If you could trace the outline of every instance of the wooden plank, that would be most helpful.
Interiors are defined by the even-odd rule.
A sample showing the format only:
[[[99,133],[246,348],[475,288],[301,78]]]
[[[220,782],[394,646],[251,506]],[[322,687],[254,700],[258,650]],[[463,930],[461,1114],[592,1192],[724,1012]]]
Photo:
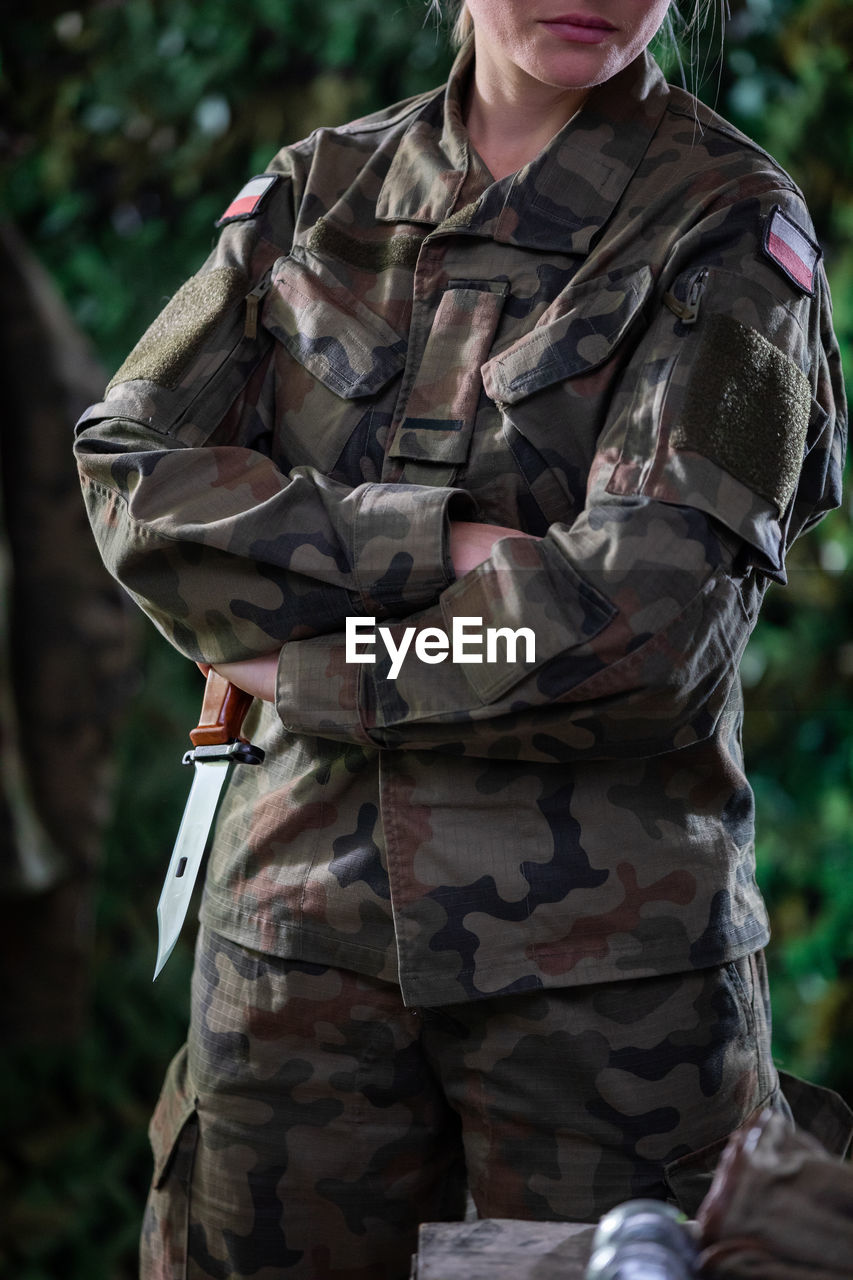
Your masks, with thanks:
[[[412,1280],[583,1280],[595,1226],[582,1224],[520,1221],[501,1219],[484,1219],[479,1221],[459,1223],[427,1223],[420,1228],[418,1253],[413,1261]]]

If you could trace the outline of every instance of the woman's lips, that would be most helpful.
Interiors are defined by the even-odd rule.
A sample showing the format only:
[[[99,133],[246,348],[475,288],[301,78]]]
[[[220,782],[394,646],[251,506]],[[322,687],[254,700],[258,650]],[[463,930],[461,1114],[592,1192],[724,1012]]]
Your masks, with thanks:
[[[540,24],[557,37],[568,42],[595,44],[602,42],[615,28],[610,22],[598,16],[572,13],[546,20],[541,20]]]

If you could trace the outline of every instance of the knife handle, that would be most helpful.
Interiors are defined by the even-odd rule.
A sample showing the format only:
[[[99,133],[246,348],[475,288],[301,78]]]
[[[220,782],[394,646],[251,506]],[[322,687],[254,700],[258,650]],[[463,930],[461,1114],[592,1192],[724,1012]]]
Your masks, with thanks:
[[[196,728],[190,731],[189,737],[195,747],[222,745],[239,740],[243,721],[253,701],[252,696],[231,683],[212,668],[208,672],[200,719]]]

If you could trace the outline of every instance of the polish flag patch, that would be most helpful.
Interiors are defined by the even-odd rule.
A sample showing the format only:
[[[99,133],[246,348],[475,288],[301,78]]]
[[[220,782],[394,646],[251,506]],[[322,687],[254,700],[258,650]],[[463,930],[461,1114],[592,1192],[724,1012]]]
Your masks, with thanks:
[[[214,225],[220,226],[239,220],[246,220],[256,216],[270,192],[282,176],[278,174],[264,174],[253,178],[243,187]]]
[[[786,276],[810,295],[814,295],[815,273],[822,254],[820,247],[812,241],[805,231],[791,219],[778,206],[773,209],[766,223],[763,244],[764,253],[780,267]]]

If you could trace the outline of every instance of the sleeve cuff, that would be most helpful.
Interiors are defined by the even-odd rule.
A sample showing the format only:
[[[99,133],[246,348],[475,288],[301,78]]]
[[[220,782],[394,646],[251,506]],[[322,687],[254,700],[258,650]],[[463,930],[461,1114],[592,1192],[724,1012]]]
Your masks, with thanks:
[[[353,522],[353,570],[356,587],[366,615],[385,609],[393,613],[407,611],[434,603],[445,588],[455,581],[449,550],[449,519],[474,519],[477,505],[464,491],[450,488],[401,484],[366,485]]]
[[[337,634],[286,643],[282,648],[277,669],[276,705],[280,720],[287,731],[376,746],[363,727],[359,703],[361,665],[346,662],[346,647],[342,637]]]
[[[566,558],[553,552],[546,539],[523,539],[508,537],[496,543],[489,559],[464,576],[442,596],[440,605],[447,632],[453,632],[454,623],[467,621],[504,633],[502,645],[495,645],[496,655],[492,662],[469,661],[462,669],[469,685],[483,704],[495,702],[531,674],[556,658],[567,655],[594,639],[616,617],[616,606],[577,572]],[[535,657],[528,661],[529,648],[520,637],[530,634]]]

